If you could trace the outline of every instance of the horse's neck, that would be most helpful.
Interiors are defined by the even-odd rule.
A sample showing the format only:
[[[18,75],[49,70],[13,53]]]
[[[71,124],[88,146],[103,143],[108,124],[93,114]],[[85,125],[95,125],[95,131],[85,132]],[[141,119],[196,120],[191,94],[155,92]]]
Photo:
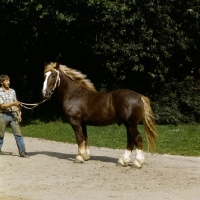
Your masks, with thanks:
[[[58,87],[58,91],[59,97],[61,101],[66,100],[68,100],[72,98],[77,92],[80,88],[81,84],[81,82],[74,81],[69,78],[70,77],[64,77],[62,74],[60,77],[60,86]]]

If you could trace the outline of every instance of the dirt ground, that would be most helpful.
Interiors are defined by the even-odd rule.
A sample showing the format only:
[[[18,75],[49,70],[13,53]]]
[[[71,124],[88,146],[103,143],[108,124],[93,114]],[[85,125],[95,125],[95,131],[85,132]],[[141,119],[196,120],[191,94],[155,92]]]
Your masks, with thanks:
[[[27,151],[30,156],[29,158],[23,158],[19,157],[13,134],[6,133],[5,138],[5,142],[2,150],[4,154],[0,156],[0,200],[73,200],[78,199],[93,200],[120,200],[127,199],[136,200],[140,199],[149,200],[200,200],[200,157],[188,157],[152,154],[145,154],[146,162],[142,169],[137,169],[132,166],[122,167],[116,166],[118,158],[123,154],[124,150],[116,150],[104,148],[91,147],[92,156],[90,160],[82,164],[72,163],[77,153],[77,145],[75,145],[25,137],[25,142]]]

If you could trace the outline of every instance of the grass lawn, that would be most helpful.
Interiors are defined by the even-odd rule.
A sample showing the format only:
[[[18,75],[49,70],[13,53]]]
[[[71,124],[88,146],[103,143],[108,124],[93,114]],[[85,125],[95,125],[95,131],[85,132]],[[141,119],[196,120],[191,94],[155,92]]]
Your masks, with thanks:
[[[185,125],[173,126],[167,125],[163,126],[158,124],[157,128],[159,133],[159,138],[157,144],[156,153],[165,154],[179,155],[192,156],[200,156],[200,125]],[[28,124],[24,123],[21,124],[21,130],[23,135],[29,137],[42,138],[47,140],[51,140],[70,143],[76,143],[75,136],[73,130],[69,124],[59,121],[46,123],[42,123],[38,121],[35,121]],[[89,140],[89,145],[92,146],[113,148],[122,149],[126,149],[126,134],[124,125],[119,126],[115,125],[103,127],[96,127],[88,126],[87,128]],[[143,138],[144,144],[144,150],[147,151],[146,137],[143,130],[143,125],[139,125],[138,128]],[[8,127],[7,131],[12,131]]]

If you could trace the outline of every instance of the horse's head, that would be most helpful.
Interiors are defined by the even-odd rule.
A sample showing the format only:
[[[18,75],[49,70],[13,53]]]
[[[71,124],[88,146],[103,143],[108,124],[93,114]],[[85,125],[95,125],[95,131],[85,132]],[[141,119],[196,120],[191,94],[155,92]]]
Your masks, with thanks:
[[[57,86],[59,86],[60,83],[59,70],[58,71],[60,64],[58,63],[54,63],[46,64],[45,62],[44,67],[45,67],[44,74],[44,80],[42,92],[43,96],[43,98],[50,98],[54,90]]]

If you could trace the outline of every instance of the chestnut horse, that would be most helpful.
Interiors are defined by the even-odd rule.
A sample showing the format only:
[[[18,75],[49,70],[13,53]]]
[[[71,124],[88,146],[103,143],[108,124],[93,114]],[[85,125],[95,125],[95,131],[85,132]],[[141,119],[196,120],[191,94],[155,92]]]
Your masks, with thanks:
[[[124,124],[127,132],[127,146],[125,151],[121,158],[118,161],[118,165],[127,166],[131,161],[130,156],[135,145],[136,148],[136,156],[133,164],[138,167],[142,167],[144,160],[144,155],[143,151],[142,138],[137,128],[138,122],[143,121],[145,131],[148,143],[149,150],[154,150],[155,146],[155,140],[157,136],[157,130],[156,132],[155,122],[149,99],[146,97],[133,91],[126,89],[120,89],[109,92],[97,92],[93,84],[87,79],[85,75],[78,71],[67,67],[58,63],[45,64],[43,89],[42,92],[44,98],[50,98],[55,88],[56,89],[57,95],[61,103],[66,116],[75,133],[76,139],[78,146],[78,153],[74,161],[82,163],[91,157],[88,145],[88,139],[86,125],[97,126],[104,126],[116,123],[119,125]]]

